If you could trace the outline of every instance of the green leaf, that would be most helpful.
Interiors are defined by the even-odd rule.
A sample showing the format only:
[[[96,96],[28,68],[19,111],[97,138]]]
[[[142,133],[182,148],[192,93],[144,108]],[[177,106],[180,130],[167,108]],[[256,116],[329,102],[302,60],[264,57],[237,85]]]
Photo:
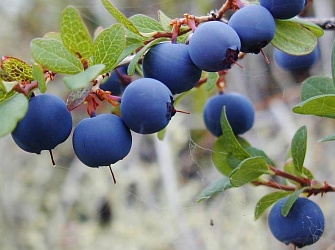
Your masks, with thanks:
[[[303,188],[296,191],[291,194],[290,195],[284,203],[281,209],[281,212],[282,216],[286,217],[291,209],[295,202],[299,197],[301,193],[305,191],[305,188]]]
[[[136,65],[137,65],[139,61],[148,49],[153,46],[159,43],[164,41],[168,41],[170,39],[166,38],[159,38],[157,39],[156,39],[147,44],[138,52],[137,53],[130,63],[127,70],[128,74],[129,75],[133,75],[135,72]]]
[[[300,19],[296,18],[291,18],[293,19],[289,19],[289,21],[299,24],[306,28],[310,31],[318,38],[322,37],[324,34],[324,30],[319,26],[313,23]]]
[[[332,75],[332,77],[334,85],[335,85],[335,38],[332,45],[331,59]]]
[[[311,53],[317,45],[317,39],[314,34],[303,26],[295,22],[288,20],[280,20],[276,19],[276,32],[275,36],[271,42],[274,46],[283,51],[289,54],[294,55],[303,55]]]
[[[284,167],[284,171],[292,175],[303,178],[314,179],[314,176],[312,172],[308,169],[303,166],[301,172],[298,172],[293,163],[293,160],[289,160],[285,163]],[[297,186],[300,185],[300,184],[292,180],[288,180],[290,179],[287,180]]]
[[[213,152],[213,160],[214,164],[221,173],[227,176],[229,176],[232,171],[238,164],[236,164],[252,156],[247,152],[245,150],[240,144],[233,132],[229,123],[227,119],[225,111],[225,107],[224,107],[221,114],[221,126],[223,133],[216,141],[214,145]]]
[[[329,135],[319,140],[319,142],[325,142],[334,141],[335,139],[335,135]]]
[[[136,34],[141,36],[140,32],[138,31],[136,27],[132,22],[128,20],[126,16],[117,9],[110,1],[106,0],[101,0],[102,3],[109,13],[120,23],[127,29]]]
[[[158,12],[158,20],[161,25],[166,32],[171,32],[172,28],[171,24],[172,20],[171,18],[170,18],[164,13],[160,10]]]
[[[206,90],[209,91],[213,89],[216,85],[217,82],[219,78],[219,76],[217,72],[209,72],[207,77],[206,86]]]
[[[335,118],[335,94],[327,94],[323,95],[315,96],[304,101],[300,103],[293,108],[293,111],[296,113],[308,115],[313,115],[327,117],[331,118]]]
[[[83,71],[83,66],[79,58],[78,58],[69,52],[59,40],[38,38],[31,41],[31,49],[32,55],[36,62],[43,66],[49,70],[57,73],[64,74],[76,74]]]
[[[307,147],[307,130],[306,126],[303,126],[298,129],[293,138],[291,144],[291,154],[293,159],[293,163],[296,170],[300,173],[302,173],[302,170],[305,158]]]
[[[61,34],[58,32],[48,32],[44,34],[43,37],[45,39],[50,39],[57,40],[61,42],[62,42]]]
[[[126,45],[126,40],[124,28],[121,24],[113,24],[110,28],[106,29],[99,34],[95,40],[93,46],[94,50],[93,51],[93,64],[105,64],[105,68],[104,73],[111,71],[117,64],[118,60],[124,49]]]
[[[312,97],[325,94],[335,94],[335,89],[332,78],[326,77],[321,77],[317,76],[315,77],[310,77],[303,82],[301,88],[301,100],[304,101]]]
[[[254,147],[248,146],[250,147],[244,147],[244,148],[250,155],[254,157],[259,156],[263,157],[266,161],[266,162],[272,166],[275,166],[275,162],[271,160],[268,156],[264,151]]]
[[[221,117],[220,122],[222,131],[222,135],[221,137],[225,139],[229,145],[230,152],[232,152],[235,157],[239,159],[243,160],[251,156],[242,148],[242,147],[233,132],[226,115],[225,107],[224,106],[221,113]]]
[[[141,14],[137,14],[135,15],[130,17],[128,20],[132,22],[140,33],[144,36],[151,36],[156,33],[159,32],[163,32],[165,31],[161,24],[159,22],[152,18],[148,16]]]
[[[0,103],[4,97],[5,97],[6,93],[7,92],[3,83],[0,77]]]
[[[199,202],[210,199],[222,192],[233,187],[230,182],[229,178],[225,177],[221,179],[219,179],[211,183],[197,196],[196,201]]]
[[[260,176],[264,174],[269,174],[273,173],[269,169],[268,165],[266,161],[263,157],[252,157],[242,161],[231,173],[229,177],[232,186],[237,187],[241,186],[250,182],[256,179]]]
[[[64,81],[68,89],[73,90],[84,88],[90,85],[92,81],[98,77],[101,73],[104,70],[105,66],[104,64],[98,64],[90,67],[84,71],[76,75],[65,77],[64,76]]]
[[[15,94],[9,98],[4,101],[0,103],[0,117],[5,117],[5,119],[2,119],[0,123],[0,138],[12,132],[15,128],[18,122],[19,121],[24,117],[28,109],[28,100],[25,95],[21,94]]]
[[[92,56],[93,46],[92,40],[87,28],[81,18],[78,12],[75,8],[71,7],[67,7],[63,12],[61,18],[61,22],[60,26],[61,32],[61,36],[63,43],[67,49],[75,55],[80,58],[84,58],[88,59]]]
[[[126,58],[133,53],[138,49],[144,45],[141,43],[137,43],[139,44],[135,44],[127,46],[123,51],[119,57],[116,63],[116,65],[118,65]]]
[[[45,93],[45,92],[47,89],[47,87],[44,74],[43,68],[39,65],[35,63],[32,66],[32,73],[34,78],[38,83],[39,91],[40,89],[41,93]]]
[[[279,192],[274,192],[264,196],[258,201],[255,208],[254,215],[255,220],[257,220],[266,210],[266,209],[279,200],[291,194],[293,192],[285,191],[277,191]]]
[[[81,105],[85,100],[86,98],[90,93],[92,89],[92,85],[87,86],[87,87],[75,90],[70,93],[67,99],[67,106],[70,111]]]
[[[5,81],[1,81],[1,86],[2,92],[3,92],[5,96],[3,96],[9,98],[10,91],[11,92],[15,92],[16,94],[16,91],[12,91],[13,87],[18,84],[16,81],[10,82]],[[2,100],[1,98],[0,100]]]
[[[32,71],[32,67],[23,61],[17,58],[11,57],[7,57],[6,55],[1,62],[1,69],[7,73],[7,77],[6,78],[17,81],[32,81],[33,79]]]
[[[10,77],[8,73],[3,70],[2,69],[0,66],[0,80],[9,81],[7,82],[15,81],[14,79]]]
[[[162,141],[163,140],[164,140],[166,133],[166,128],[167,130],[166,126],[164,129],[160,130],[157,134],[158,139]]]

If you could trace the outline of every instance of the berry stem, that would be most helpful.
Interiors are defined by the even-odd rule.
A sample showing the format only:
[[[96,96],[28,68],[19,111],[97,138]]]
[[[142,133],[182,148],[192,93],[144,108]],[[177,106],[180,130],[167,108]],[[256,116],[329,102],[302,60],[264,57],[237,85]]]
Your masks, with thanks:
[[[230,9],[237,10],[242,7],[243,7],[243,3],[239,0],[227,0],[218,11],[217,16],[216,14],[216,19],[218,20],[222,19],[222,18],[226,12]]]
[[[55,168],[56,165],[56,161],[55,163],[54,157],[52,151],[53,150],[49,150],[50,157],[53,165]]]
[[[111,167],[111,165],[109,165],[109,167],[113,180],[115,186],[116,184],[116,179]]]
[[[263,56],[264,57],[267,64],[270,64],[270,61],[265,53],[263,49],[260,50],[260,51]]]

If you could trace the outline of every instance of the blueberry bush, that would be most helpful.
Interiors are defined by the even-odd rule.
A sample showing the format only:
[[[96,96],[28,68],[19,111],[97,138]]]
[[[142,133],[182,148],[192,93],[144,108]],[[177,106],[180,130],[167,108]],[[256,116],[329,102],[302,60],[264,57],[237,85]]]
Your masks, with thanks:
[[[214,198],[220,193],[249,184],[250,188],[267,187],[270,191],[255,204],[254,216],[257,220],[271,207],[268,222],[269,228],[274,237],[283,243],[298,248],[314,244],[326,232],[323,212],[319,205],[307,198],[335,191],[335,187],[326,180],[318,180],[304,164],[307,150],[307,126],[301,126],[293,136],[284,166],[280,166],[267,155],[266,151],[253,146],[242,135],[253,128],[256,108],[247,96],[227,91],[229,73],[232,67],[239,67],[244,71],[243,58],[251,56],[263,56],[266,63],[271,63],[264,50],[266,46],[275,46],[273,60],[286,71],[307,70],[320,58],[318,40],[324,33],[324,27],[295,17],[302,11],[307,1],[252,1],[228,0],[217,10],[203,16],[189,14],[172,19],[159,10],[157,19],[141,14],[127,17],[108,0],[100,1],[116,22],[108,28],[97,28],[95,34],[91,36],[77,9],[69,6],[61,14],[59,32],[48,32],[41,38],[34,38],[30,44],[32,63],[28,63],[18,58],[6,55],[1,58],[0,79],[0,138],[11,134],[15,143],[25,151],[38,154],[43,150],[49,150],[53,165],[57,165],[51,151],[70,136],[73,124],[71,114],[85,105],[88,117],[80,121],[73,129],[72,142],[74,153],[84,165],[94,168],[109,166],[115,184],[116,180],[111,166],[126,157],[131,151],[133,134],[156,134],[161,141],[173,116],[188,115],[188,111],[178,110],[177,106],[188,94],[196,92],[204,85],[209,96],[203,108],[203,120],[206,127],[215,138],[212,154],[213,163],[222,177],[205,188],[195,200],[200,203]],[[332,77],[314,76],[305,79],[300,88],[300,100],[293,109],[293,113],[335,119],[335,46],[328,48],[332,55]],[[66,103],[59,97],[48,93],[48,88],[59,75],[68,91]],[[109,113],[100,114],[98,108],[100,102],[110,105]],[[335,135],[331,134],[319,140],[325,142],[335,140]],[[225,18],[228,12],[233,12],[229,18]]]

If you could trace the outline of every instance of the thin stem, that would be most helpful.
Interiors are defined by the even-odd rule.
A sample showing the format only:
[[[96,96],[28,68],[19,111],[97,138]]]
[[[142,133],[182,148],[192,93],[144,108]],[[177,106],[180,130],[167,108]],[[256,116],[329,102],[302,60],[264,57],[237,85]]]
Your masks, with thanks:
[[[274,173],[274,175],[282,177],[288,179],[292,180],[300,184],[304,187],[307,186],[311,186],[311,180],[306,178],[301,178],[288,173],[278,169],[273,166],[269,165],[269,169],[273,171]]]
[[[17,85],[15,85],[13,89],[19,93],[23,93],[26,96],[28,96],[30,92],[34,89],[38,87],[38,82],[36,81],[34,81],[30,83],[20,84],[22,83],[17,83]]]
[[[238,0],[227,0],[222,6],[219,10],[217,14],[217,20],[220,20],[229,9],[237,10],[241,7],[239,5],[243,6],[243,4]]]
[[[261,181],[253,181],[252,184],[256,186],[266,186],[271,188],[278,189],[286,191],[295,191],[296,189],[295,187],[286,185],[280,184],[272,180],[270,180],[265,182]]]
[[[116,179],[112,170],[111,165],[109,165],[109,167],[113,180],[115,186],[116,184]]]
[[[253,181],[250,183],[256,186],[264,186],[276,189],[293,192],[297,190],[298,189],[294,186],[291,186],[278,183],[272,180],[267,181],[255,180],[257,181]],[[304,193],[308,196],[321,194],[322,197],[324,193],[331,192],[335,192],[335,187],[330,185],[326,182],[324,182],[323,186],[316,188],[310,186],[310,187],[307,186],[303,192]]]
[[[53,150],[49,150],[50,157],[53,165],[55,168],[56,165],[56,161],[55,163],[54,157],[52,151]]]

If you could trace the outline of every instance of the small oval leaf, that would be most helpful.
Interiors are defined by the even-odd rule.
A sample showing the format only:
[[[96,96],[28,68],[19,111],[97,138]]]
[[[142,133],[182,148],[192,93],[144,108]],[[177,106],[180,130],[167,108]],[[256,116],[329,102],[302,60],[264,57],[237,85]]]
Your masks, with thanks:
[[[304,20],[300,18],[291,18],[293,19],[289,19],[289,21],[300,24],[301,25],[306,28],[310,31],[318,38],[322,37],[324,34],[324,30],[319,26],[315,24]]]
[[[291,153],[293,161],[293,164],[298,173],[302,173],[307,147],[307,130],[306,126],[303,126],[298,129],[293,138],[291,144]]]
[[[296,113],[308,115],[313,115],[326,117],[331,118],[335,118],[335,94],[324,94],[326,95],[321,95],[312,97],[300,103],[293,108],[293,111]]]
[[[28,100],[26,96],[20,93],[21,94],[16,94],[7,99],[3,100],[5,101],[0,102],[0,117],[4,117],[7,119],[2,119],[0,123],[0,138],[12,132],[15,128],[17,124],[25,115],[28,109]]]
[[[169,40],[166,38],[159,38],[157,39],[156,39],[147,44],[138,52],[136,54],[130,63],[127,71],[128,75],[132,75],[135,73],[136,65],[137,65],[139,61],[148,49],[156,44],[160,43],[161,42]]]
[[[300,194],[304,192],[305,190],[305,188],[303,188],[296,191],[291,194],[290,195],[286,200],[283,205],[281,211],[282,216],[286,217],[294,204],[297,199],[299,198]]]
[[[225,177],[224,178],[217,180],[211,183],[198,195],[196,200],[197,202],[201,202],[208,199],[212,198],[222,192],[233,187],[230,182],[229,178]]]
[[[335,88],[332,79],[328,77],[324,77],[314,76],[315,77],[310,77],[303,82],[301,88],[301,101],[304,101],[312,97],[325,94],[335,94]]]
[[[137,30],[141,33],[154,33],[159,31],[164,32],[164,29],[160,23],[154,19],[148,16],[141,14],[137,14],[133,16],[131,16],[128,20],[130,21],[136,26]]]
[[[2,70],[6,72],[7,74],[8,79],[14,80],[17,81],[22,81],[24,82],[33,80],[32,69],[32,67],[25,62],[17,58],[4,56],[6,57],[2,57],[1,66]]]
[[[106,65],[101,64],[97,64],[90,67],[84,71],[76,75],[65,77],[64,76],[64,81],[68,89],[73,90],[84,88],[91,84],[91,81],[97,78],[104,69]]]
[[[275,36],[271,42],[274,46],[283,51],[289,54],[294,55],[305,55],[311,53],[317,45],[317,39],[315,35],[310,31],[304,27],[300,24],[287,20],[280,20],[276,19],[276,32]]]
[[[35,64],[32,65],[32,73],[34,78],[38,83],[38,87],[41,92],[41,93],[45,93],[45,92],[47,89],[47,87],[43,70],[43,68],[39,65],[35,63]]]
[[[273,204],[275,203],[282,198],[283,198],[291,194],[293,192],[285,191],[279,191],[277,192],[271,193],[261,198],[257,203],[255,207],[254,216],[255,220],[257,220],[266,210],[269,207]]]
[[[263,157],[252,157],[247,159],[246,159],[241,162],[238,167],[233,170],[229,177],[231,183],[234,187],[238,187],[248,183],[256,179],[260,176],[264,174],[270,174],[270,171],[266,161]]]
[[[67,7],[63,12],[61,18],[61,25],[60,23],[61,31],[61,36],[63,43],[67,49],[75,55],[80,58],[84,58],[88,59],[92,56],[93,45],[91,37],[87,29],[78,12],[75,8],[71,7]]]
[[[38,38],[31,41],[31,49],[32,55],[36,62],[43,66],[49,70],[57,73],[64,74],[76,74],[83,71],[83,66],[79,58],[78,58],[69,52],[59,40]]]
[[[110,14],[120,23],[127,29],[136,34],[141,36],[140,32],[138,31],[136,27],[132,22],[128,20],[126,16],[115,7],[110,1],[106,0],[102,0],[101,2]]]
[[[171,21],[172,23],[172,19],[170,18],[164,13],[160,10],[158,12],[158,20],[161,25],[166,32],[171,32],[172,28]]]
[[[221,114],[221,127],[223,132],[221,136],[217,139],[214,145],[213,152],[213,160],[214,164],[219,171],[224,175],[229,176],[234,168],[242,161],[252,156],[243,148],[238,140],[234,134],[228,121],[224,107]]]
[[[105,66],[104,73],[111,71],[116,65],[120,56],[124,50],[126,44],[126,40],[124,28],[121,24],[115,24],[106,29],[99,34],[95,40],[93,46],[93,64],[104,64]]]
[[[219,78],[219,76],[217,72],[208,72],[206,84],[206,90],[209,91],[213,89],[216,85]]]

